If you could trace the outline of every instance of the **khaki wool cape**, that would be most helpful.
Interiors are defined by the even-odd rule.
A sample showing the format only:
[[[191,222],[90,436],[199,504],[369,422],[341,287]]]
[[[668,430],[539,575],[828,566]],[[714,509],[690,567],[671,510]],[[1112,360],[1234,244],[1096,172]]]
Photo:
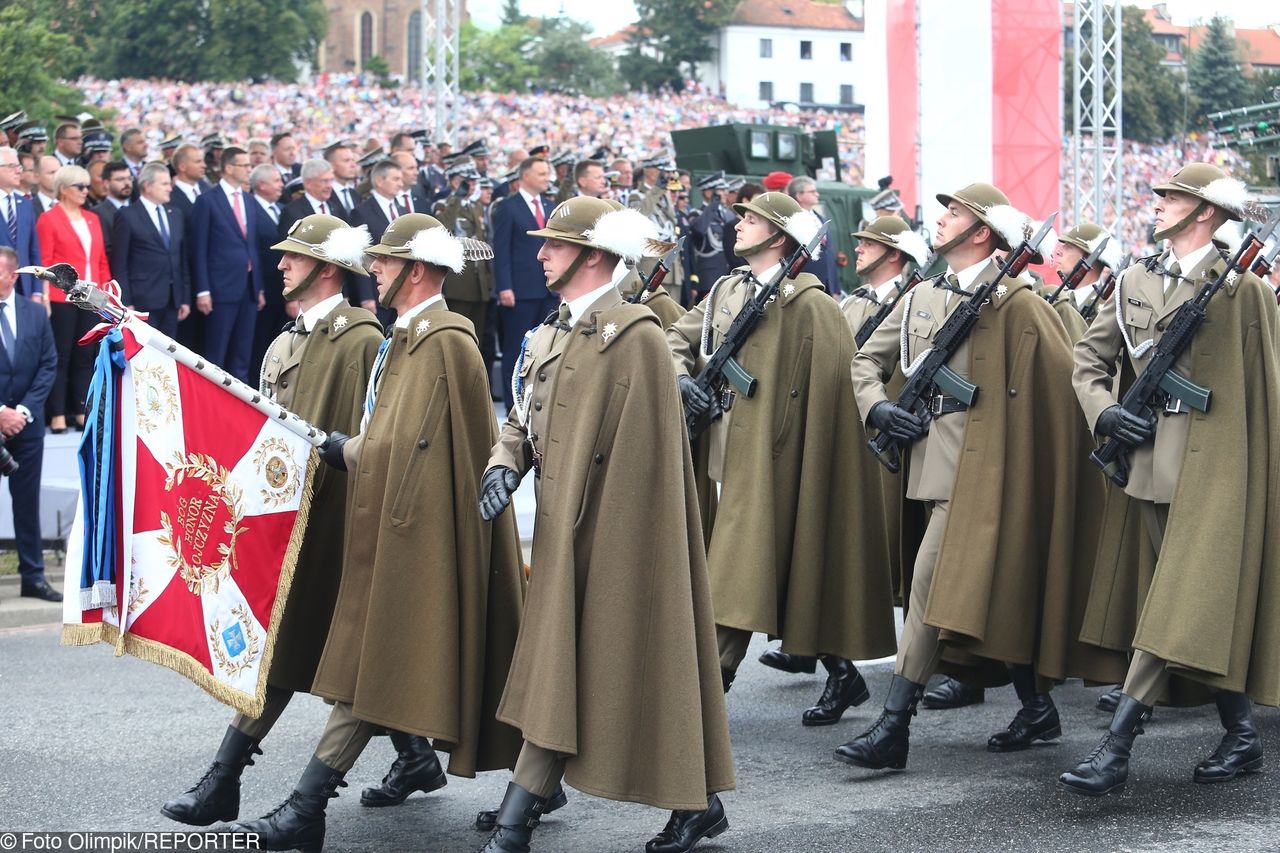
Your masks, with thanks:
[[[683,307],[669,294],[665,288],[659,287],[641,299],[640,303],[651,310],[658,317],[663,329],[667,328],[686,313]],[[642,284],[641,278],[633,268],[628,273],[618,285],[619,290],[625,299],[630,299]]]
[[[1187,444],[1158,562],[1136,509],[1108,511],[1100,545],[1082,639],[1109,649],[1139,648],[1171,663],[1173,671],[1187,680],[1173,679],[1170,701],[1177,704],[1208,700],[1203,691],[1185,692],[1189,686],[1245,693],[1260,704],[1280,705],[1280,497],[1280,323],[1271,289],[1250,273],[1223,287],[1208,305],[1206,322],[1191,343],[1192,380],[1213,392],[1208,413],[1191,412]]]
[[[326,641],[342,575],[342,561],[335,557],[343,552],[348,474],[320,464],[314,473],[311,509],[292,584],[275,641],[275,650],[268,678],[269,685],[295,692],[309,693]],[[266,354],[262,377],[279,402],[304,419],[327,432],[338,431],[349,435],[358,432],[368,377],[382,337],[381,325],[370,312],[343,303],[318,322],[307,336],[297,371],[288,371],[289,388],[280,388],[279,379],[288,362],[287,332],[277,337]],[[342,316],[347,322],[334,322]]]
[[[342,585],[328,641],[312,691],[323,698],[352,704],[354,716],[388,728],[431,738],[436,749],[450,752],[449,774],[471,777],[478,771],[512,767],[520,746],[519,733],[494,719],[520,622],[524,573],[513,514],[489,525],[478,514],[479,481],[496,433],[485,370],[469,320],[450,311],[426,309],[417,315],[408,329],[395,328],[369,423],[345,448],[351,479]]]
[[[1034,664],[1042,684],[1072,677],[1110,684],[1122,680],[1127,663],[1124,655],[1080,642],[1079,633],[1087,603],[1103,500],[1103,479],[1087,458],[1092,446],[1083,415],[1071,392],[1072,353],[1061,321],[1025,280],[1015,280],[1005,294],[984,307],[971,336],[969,375],[980,391],[968,415],[950,507],[923,619],[940,630],[947,670],[978,683],[998,684],[1007,682],[1006,664]]]
[[[567,755],[565,782],[596,796],[672,809],[706,809],[708,794],[734,787],[732,758],[691,462],[674,370],[657,318],[639,305],[622,304],[580,319],[563,351],[550,400],[527,600],[521,630],[498,718],[522,731],[528,742]]]
[[[736,359],[759,382],[755,397],[735,400],[726,443],[723,488],[717,504],[703,510],[712,521],[707,558],[717,624],[781,638],[783,651],[800,655],[830,654],[855,661],[893,655],[896,645],[889,552],[878,463],[865,448],[866,436],[858,417],[849,370],[855,345],[844,316],[814,275],[803,273],[787,281]],[[690,341],[674,328],[667,334],[673,348],[692,347],[698,359],[693,374],[704,365],[698,340]],[[699,483],[712,496],[715,488],[707,477],[706,441],[699,440]],[[713,334],[712,349],[719,344],[719,334]]]

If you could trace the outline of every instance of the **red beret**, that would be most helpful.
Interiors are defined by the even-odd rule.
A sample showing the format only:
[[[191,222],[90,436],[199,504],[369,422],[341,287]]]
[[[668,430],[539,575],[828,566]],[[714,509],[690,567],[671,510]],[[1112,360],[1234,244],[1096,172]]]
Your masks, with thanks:
[[[791,174],[781,171],[775,171],[770,173],[763,178],[762,183],[766,190],[775,191],[783,191],[793,178]]]

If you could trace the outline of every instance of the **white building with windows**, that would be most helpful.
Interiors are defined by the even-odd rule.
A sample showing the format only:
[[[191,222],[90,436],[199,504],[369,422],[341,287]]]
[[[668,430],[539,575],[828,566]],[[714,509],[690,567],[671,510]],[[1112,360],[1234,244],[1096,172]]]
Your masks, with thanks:
[[[862,72],[863,2],[824,2],[820,0],[742,0],[729,23],[713,37],[716,54],[712,61],[698,68],[700,79],[730,102],[745,107],[763,107],[772,103],[789,102],[804,106],[852,107],[858,104],[858,78]]]

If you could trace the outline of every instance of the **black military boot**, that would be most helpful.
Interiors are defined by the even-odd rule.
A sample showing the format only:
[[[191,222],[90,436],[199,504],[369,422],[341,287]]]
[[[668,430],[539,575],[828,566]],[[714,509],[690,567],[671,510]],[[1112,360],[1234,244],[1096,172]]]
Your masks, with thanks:
[[[1193,776],[1196,783],[1215,783],[1233,780],[1242,773],[1255,772],[1263,766],[1263,752],[1260,735],[1254,724],[1251,711],[1251,701],[1247,695],[1240,693],[1217,692],[1215,699],[1221,721],[1226,731],[1219,745],[1211,755],[1196,766]]]
[[[909,750],[909,726],[924,686],[913,682],[895,673],[892,680],[882,713],[872,727],[855,739],[844,744],[836,749],[834,758],[845,763],[871,769],[905,769]]]
[[[943,678],[938,685],[924,693],[921,704],[925,709],[934,710],[953,709],[975,704],[979,704],[985,702],[985,692],[983,688],[969,685],[949,676]]]
[[[852,661],[829,655],[822,655],[821,660],[828,673],[826,685],[816,705],[805,710],[802,715],[802,724],[806,726],[825,726],[838,722],[847,708],[862,704],[871,696],[864,680]]]
[[[816,672],[817,657],[796,655],[784,652],[779,649],[770,649],[762,653],[758,660],[762,664],[781,671],[793,674],[812,674]]]
[[[239,822],[230,827],[232,833],[257,833],[259,849],[278,851],[286,850],[317,851],[322,849],[325,836],[325,812],[328,800],[337,796],[337,788],[347,786],[343,779],[345,773],[332,768],[313,755],[293,791],[285,802],[258,820]]]
[[[701,839],[716,837],[725,831],[729,825],[722,805],[717,795],[713,794],[708,797],[708,806],[706,810],[692,811],[674,810],[663,830],[646,844],[645,853],[688,853]]]
[[[400,805],[414,791],[429,793],[445,786],[448,781],[429,739],[396,731],[392,731],[389,737],[399,753],[379,787],[365,788],[361,794],[361,805],[368,807],[378,807]]]
[[[1075,768],[1059,777],[1059,785],[1069,791],[1086,796],[1100,796],[1121,788],[1127,780],[1130,754],[1136,735],[1142,733],[1142,723],[1150,717],[1151,707],[1143,704],[1123,693],[1108,731],[1099,745],[1085,760]]]
[[[547,799],[535,795],[512,781],[508,786],[504,799],[497,813],[496,828],[480,853],[528,853],[532,833],[545,809]]]
[[[173,820],[195,826],[205,826],[218,822],[235,820],[238,816],[240,801],[240,780],[244,767],[253,764],[253,754],[262,754],[257,741],[234,727],[229,726],[211,767],[197,784],[182,795],[163,804],[160,813]]]
[[[558,785],[556,789],[546,803],[542,811],[542,817],[551,814],[567,804],[567,796],[563,786]],[[497,810],[486,810],[478,813],[474,826],[478,830],[484,832],[492,832],[496,826]],[[540,818],[535,818],[534,823],[535,828],[540,822]]]
[[[1097,710],[1114,714],[1122,694],[1122,689],[1121,685],[1117,685],[1099,697],[1096,703]]]
[[[1034,667],[1027,665],[1013,665],[1012,670],[1014,688],[1023,705],[1006,730],[990,736],[987,747],[990,752],[1007,752],[1027,749],[1036,741],[1047,741],[1061,737],[1061,727],[1058,713],[1049,693],[1038,692]]]
[[[736,677],[736,672],[721,668],[722,680],[722,684],[725,695],[729,692],[730,688]]]

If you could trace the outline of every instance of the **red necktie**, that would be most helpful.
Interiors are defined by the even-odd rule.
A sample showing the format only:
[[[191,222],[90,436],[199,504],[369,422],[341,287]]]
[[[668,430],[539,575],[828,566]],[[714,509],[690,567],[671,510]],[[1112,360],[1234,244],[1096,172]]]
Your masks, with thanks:
[[[399,216],[397,203],[393,200],[388,206],[390,221],[394,221]]]
[[[402,206],[405,212],[412,213],[413,211],[411,195],[408,193],[404,193],[402,197]]]
[[[545,227],[545,216],[543,212],[541,202],[537,199],[535,199],[531,202],[536,224],[540,230]]]
[[[328,214],[327,206],[325,202],[321,201],[320,204],[320,213],[324,215]]]
[[[234,214],[243,237],[247,237],[246,223],[240,197],[241,193],[237,191],[232,193]]]

